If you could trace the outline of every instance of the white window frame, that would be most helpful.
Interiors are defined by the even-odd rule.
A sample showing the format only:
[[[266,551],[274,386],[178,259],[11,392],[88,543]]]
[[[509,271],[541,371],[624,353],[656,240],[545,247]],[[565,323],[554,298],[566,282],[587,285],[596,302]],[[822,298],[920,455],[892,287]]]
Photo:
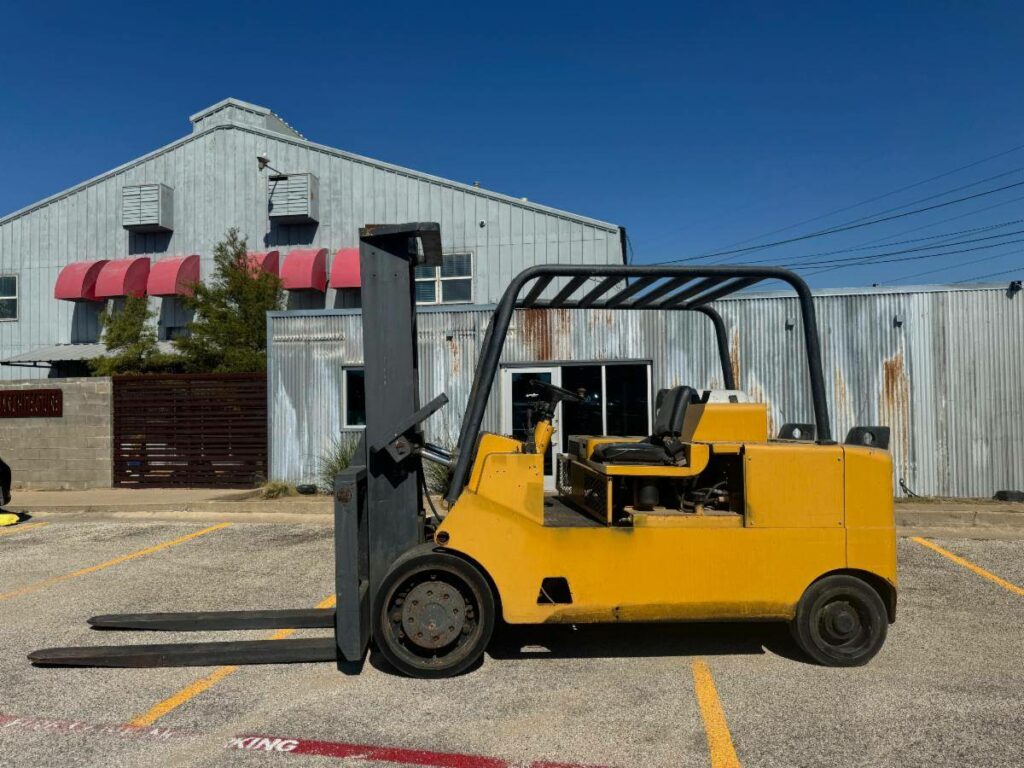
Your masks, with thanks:
[[[655,398],[652,383],[653,361],[647,357],[638,359],[606,360],[566,360],[546,362],[528,362],[503,364],[500,369],[500,422],[502,434],[510,435],[512,430],[511,393],[511,377],[514,372],[550,373],[552,385],[561,386],[563,368],[569,366],[599,366],[601,370],[601,404],[602,434],[607,435],[608,423],[607,370],[615,366],[628,365],[643,365],[646,372],[647,400],[647,434],[652,432],[655,407]],[[553,422],[554,432],[552,437],[553,457],[561,453],[562,437],[562,405],[560,402],[554,413]],[[555,489],[554,474],[557,470],[557,463],[552,461],[552,474],[544,476],[545,490]]]
[[[442,258],[446,256],[468,255],[470,267],[469,275],[444,277],[441,274],[442,266],[434,267],[434,277],[414,277],[415,283],[434,283],[434,301],[417,300],[416,305],[421,306],[456,305],[461,304],[472,304],[475,297],[475,255],[472,251],[460,250],[442,254]],[[449,281],[464,281],[469,280],[470,288],[470,299],[454,301],[443,301],[442,283]]]
[[[8,273],[4,274],[0,274],[0,278],[14,278],[15,284],[14,295],[1,295],[0,299],[14,299],[15,303],[15,313],[14,317],[6,318],[0,318],[0,322],[17,322],[20,316],[20,278],[18,274]]]
[[[349,365],[342,368],[342,398],[341,423],[342,429],[349,430],[365,430],[365,424],[348,424],[348,380],[349,372],[354,371],[360,371],[364,372],[364,390],[365,388],[365,369],[363,365]],[[365,391],[364,393],[364,403],[365,401]]]

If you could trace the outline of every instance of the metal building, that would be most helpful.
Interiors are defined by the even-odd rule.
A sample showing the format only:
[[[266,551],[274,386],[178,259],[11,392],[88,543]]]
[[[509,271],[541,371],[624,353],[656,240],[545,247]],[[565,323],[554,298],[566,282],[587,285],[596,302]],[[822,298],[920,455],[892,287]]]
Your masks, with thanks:
[[[841,438],[852,425],[890,425],[897,494],[902,492],[900,481],[919,495],[988,496],[1002,488],[1024,488],[1024,465],[1019,452],[1024,440],[1024,293],[988,286],[820,291],[816,296],[834,434]],[[563,386],[588,388],[588,406],[563,413],[555,443],[573,433],[647,434],[653,393],[659,388],[681,384],[714,388],[723,386],[711,327],[705,317],[686,312],[563,310],[521,310],[516,313],[505,348],[501,374],[491,394],[485,428],[506,433],[522,430],[524,405],[517,390],[526,379],[538,376]],[[276,479],[298,482],[314,480],[319,458],[341,434],[358,429],[362,321],[356,309],[269,315],[269,362],[270,474]],[[772,433],[786,422],[813,422],[796,300],[789,294],[751,293],[722,300],[717,305],[730,330],[732,356],[739,384],[753,399],[768,402]],[[423,402],[445,390],[452,402],[427,424],[434,442],[451,442],[457,432],[469,392],[479,350],[493,306],[425,310],[419,322]]]
[[[420,277],[416,290],[424,304],[493,303],[513,274],[535,263],[622,263],[624,235],[620,227],[310,142],[269,109],[228,98],[191,116],[192,132],[175,142],[0,219],[0,362],[0,378],[21,378],[63,374],[89,350],[63,345],[98,341],[98,314],[106,302],[130,293],[147,293],[159,315],[161,339],[179,334],[189,320],[178,298],[183,284],[211,274],[213,247],[230,227],[237,226],[266,269],[279,269],[288,289],[288,308],[358,307],[358,273],[350,249],[357,245],[358,228],[365,223],[425,220],[441,222],[446,266]]]

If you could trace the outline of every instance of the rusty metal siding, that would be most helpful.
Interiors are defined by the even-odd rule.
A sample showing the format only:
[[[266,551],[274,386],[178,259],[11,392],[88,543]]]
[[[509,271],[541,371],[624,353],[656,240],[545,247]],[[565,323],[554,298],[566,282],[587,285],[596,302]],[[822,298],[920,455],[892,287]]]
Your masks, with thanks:
[[[1002,288],[820,292],[816,296],[833,432],[840,441],[853,425],[890,425],[895,476],[920,495],[987,496],[1002,488],[1024,488],[1024,462],[1018,457],[1024,442],[1024,293],[1010,299]],[[592,310],[525,310],[515,313],[502,359],[504,365],[566,361],[650,360],[654,388],[681,384],[717,388],[723,383],[710,322],[695,313]],[[339,431],[340,366],[361,364],[359,314],[277,314],[271,317],[271,476],[297,482],[311,464],[299,458],[317,455]],[[797,300],[788,296],[748,294],[718,302],[729,331],[731,352],[741,388],[767,405],[772,435],[785,422],[813,422]],[[451,442],[457,433],[491,310],[479,308],[421,312],[419,323],[422,397],[424,401],[445,390],[452,401],[427,427],[436,442]],[[500,399],[492,391],[484,428],[498,430]]]

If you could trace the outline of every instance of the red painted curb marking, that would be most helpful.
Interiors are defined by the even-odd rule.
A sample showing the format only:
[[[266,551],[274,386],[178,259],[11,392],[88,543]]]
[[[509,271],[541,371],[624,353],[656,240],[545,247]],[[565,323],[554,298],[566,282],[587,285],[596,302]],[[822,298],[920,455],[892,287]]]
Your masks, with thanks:
[[[235,736],[224,746],[228,749],[264,752],[286,755],[308,755],[353,760],[385,762],[421,766],[428,768],[514,768],[521,765],[530,768],[603,768],[596,765],[547,761],[511,762],[502,759],[470,754],[442,752],[405,748],[259,735]],[[119,736],[166,741],[199,736],[199,732],[189,730],[160,727],[140,727],[127,724],[109,724],[51,718],[19,717],[0,714],[0,732],[10,729],[44,732],[82,733]]]

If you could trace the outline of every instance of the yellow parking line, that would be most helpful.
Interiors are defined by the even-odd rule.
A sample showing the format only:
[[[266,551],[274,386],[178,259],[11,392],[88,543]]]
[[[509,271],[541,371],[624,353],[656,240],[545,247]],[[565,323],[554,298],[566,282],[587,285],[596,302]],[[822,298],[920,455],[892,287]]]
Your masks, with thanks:
[[[131,720],[128,725],[138,727],[148,727],[170,712],[186,703],[215,685],[220,681],[237,671],[240,667],[233,665],[225,665],[218,668],[208,675],[190,684],[164,700],[155,705],[145,713]],[[297,630],[293,628],[278,630],[268,639],[279,640],[291,637]],[[321,609],[335,607],[336,597],[332,595],[319,603],[314,607]]]
[[[178,545],[228,526],[232,523],[221,523],[169,541],[168,541],[92,566],[32,583],[18,589],[4,593],[0,593],[0,601],[37,591],[46,587],[101,570]]]
[[[1024,588],[1010,582],[982,568],[930,541],[921,537],[913,537],[912,541],[932,550],[957,564],[1019,596],[1024,597]]]
[[[740,768],[740,764],[732,742],[731,736],[710,670],[703,660],[695,659],[692,664],[695,693],[704,724],[710,759],[711,768]]]
[[[24,531],[29,529],[36,528],[48,525],[50,523],[43,521],[45,522],[26,523],[18,524],[14,526],[0,530],[0,536],[4,536],[13,534]]]

